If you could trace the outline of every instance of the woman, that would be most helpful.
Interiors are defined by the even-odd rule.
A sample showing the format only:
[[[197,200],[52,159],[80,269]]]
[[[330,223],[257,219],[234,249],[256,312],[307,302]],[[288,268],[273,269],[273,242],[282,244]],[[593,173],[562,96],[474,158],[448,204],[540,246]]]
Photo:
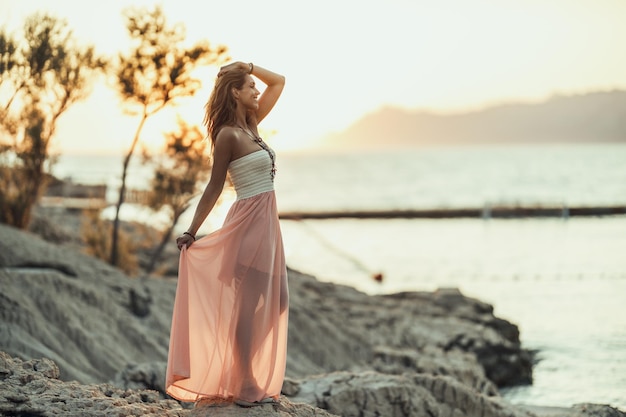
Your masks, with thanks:
[[[288,293],[286,268],[273,184],[275,170],[274,153],[258,135],[258,123],[264,119],[276,103],[284,87],[284,76],[251,64],[236,62],[220,68],[215,86],[206,107],[205,123],[212,143],[213,163],[211,178],[199,202],[190,226],[176,241],[181,252],[178,283],[172,323],[166,380],[166,392],[181,401],[231,400],[245,407],[276,401],[279,397],[285,373],[288,312]],[[228,173],[238,196],[220,229],[196,241],[196,232],[214,206],[223,188]],[[261,96],[251,74],[267,85]]]

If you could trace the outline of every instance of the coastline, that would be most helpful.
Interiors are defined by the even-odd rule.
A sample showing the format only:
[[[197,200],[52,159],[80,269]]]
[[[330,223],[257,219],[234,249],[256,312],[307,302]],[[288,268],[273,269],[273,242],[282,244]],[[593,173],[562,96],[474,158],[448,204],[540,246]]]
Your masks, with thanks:
[[[550,415],[565,410],[561,408],[511,406],[498,395],[498,387],[531,380],[530,354],[522,349],[516,325],[494,316],[491,305],[466,297],[455,289],[370,296],[349,287],[321,282],[311,276],[290,270],[290,287],[292,293],[288,369],[284,395],[291,401],[304,402],[331,412],[333,405],[340,408],[373,407],[372,402],[363,403],[363,398],[380,395],[380,380],[387,380],[386,397],[377,397],[386,408],[397,392],[412,393],[405,400],[405,406],[421,407],[430,404],[440,410],[452,410],[460,404],[446,397],[445,392],[467,393],[468,404],[483,402],[482,413],[486,415]],[[4,296],[12,308],[3,310],[4,321],[11,330],[9,339],[2,337],[0,349],[28,360],[49,357],[59,364],[61,380],[77,380],[84,384],[113,381],[127,389],[163,390],[156,383],[166,351],[175,280],[163,278],[130,279],[116,269],[65,246],[46,242],[34,236],[0,225],[0,261]],[[149,307],[150,313],[143,318],[133,314],[130,294],[139,294]],[[143,378],[127,377],[133,371],[131,364],[151,363]],[[341,399],[320,395],[331,387]],[[52,328],[56,337],[46,341]],[[345,387],[345,372],[351,382]],[[373,387],[370,375],[376,375]]]

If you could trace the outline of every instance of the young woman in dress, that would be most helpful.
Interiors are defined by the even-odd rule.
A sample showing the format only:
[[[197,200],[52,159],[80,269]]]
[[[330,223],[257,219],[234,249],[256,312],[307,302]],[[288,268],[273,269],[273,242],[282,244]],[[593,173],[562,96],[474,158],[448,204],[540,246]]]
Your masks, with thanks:
[[[249,406],[276,401],[279,397],[285,373],[288,313],[288,292],[286,267],[273,183],[275,172],[275,154],[258,135],[258,125],[269,113],[281,95],[285,80],[283,76],[250,63],[236,62],[221,68],[206,108],[205,123],[212,143],[213,163],[211,178],[199,202],[190,226],[175,242],[181,251],[178,282],[172,322],[166,379],[166,392],[181,401],[234,401],[240,405]],[[238,195],[220,229],[196,241],[196,233],[214,206],[223,188],[228,173]],[[262,95],[256,87],[255,78],[266,84]]]

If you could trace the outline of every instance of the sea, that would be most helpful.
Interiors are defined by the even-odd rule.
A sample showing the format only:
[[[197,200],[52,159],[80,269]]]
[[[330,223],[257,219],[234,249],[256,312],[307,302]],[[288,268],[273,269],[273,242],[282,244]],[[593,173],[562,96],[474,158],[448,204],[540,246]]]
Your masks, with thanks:
[[[501,394],[513,404],[568,407],[583,402],[609,404],[626,412],[626,216],[569,217],[563,209],[563,217],[501,218],[486,217],[445,219],[365,219],[281,220],[288,267],[317,276],[320,280],[349,285],[369,294],[459,288],[463,294],[492,304],[496,315],[519,325],[522,345],[536,353],[532,385],[502,389]],[[484,208],[499,206],[534,206],[567,207],[626,206],[626,144],[537,144],[529,145],[485,145],[372,150],[278,152],[276,186],[279,212]],[[109,185],[107,199],[113,204],[120,181],[122,161],[120,156],[61,155],[51,171],[57,176],[84,183]],[[220,202],[199,231],[202,235],[218,228],[235,197],[233,190],[226,189]],[[166,215],[128,204],[122,208],[122,218],[142,221],[157,226],[166,224]],[[151,171],[135,158],[129,174],[129,186],[141,189],[149,186]],[[185,230],[193,214],[191,209],[180,222],[179,231]],[[114,209],[109,206],[102,214],[111,218]]]

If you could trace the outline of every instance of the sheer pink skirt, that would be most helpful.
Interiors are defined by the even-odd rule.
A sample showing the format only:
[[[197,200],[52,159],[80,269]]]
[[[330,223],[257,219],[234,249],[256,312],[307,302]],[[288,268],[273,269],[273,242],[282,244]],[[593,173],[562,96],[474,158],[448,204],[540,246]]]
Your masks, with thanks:
[[[285,372],[288,317],[288,291],[286,266],[274,191],[269,191],[249,198],[236,201],[229,211],[222,228],[198,240],[189,249],[181,251],[178,282],[171,329],[166,381],[166,392],[180,401],[196,401],[200,399],[239,399],[255,401],[280,395]]]

